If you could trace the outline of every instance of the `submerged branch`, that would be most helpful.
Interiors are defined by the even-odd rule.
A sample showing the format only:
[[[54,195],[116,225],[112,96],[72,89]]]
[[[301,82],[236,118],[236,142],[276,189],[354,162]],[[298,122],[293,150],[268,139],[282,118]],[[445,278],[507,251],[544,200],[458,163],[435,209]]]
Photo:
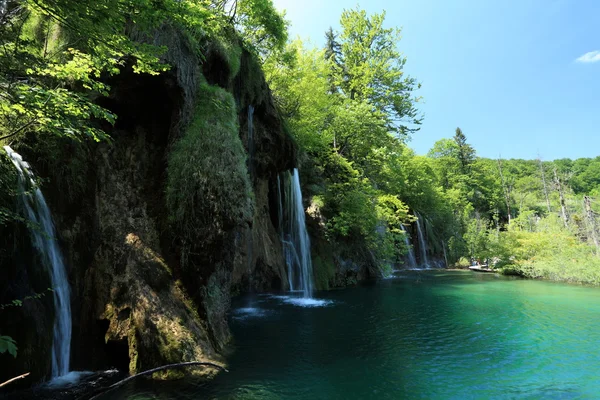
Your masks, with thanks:
[[[207,366],[217,368],[229,373],[229,371],[221,365],[209,362],[203,362],[193,361],[191,362],[186,362],[166,365],[145,371],[134,375],[117,382],[91,397],[90,400],[96,399],[107,392],[117,388],[127,383],[136,378],[169,369],[174,369],[186,367],[191,366]]]

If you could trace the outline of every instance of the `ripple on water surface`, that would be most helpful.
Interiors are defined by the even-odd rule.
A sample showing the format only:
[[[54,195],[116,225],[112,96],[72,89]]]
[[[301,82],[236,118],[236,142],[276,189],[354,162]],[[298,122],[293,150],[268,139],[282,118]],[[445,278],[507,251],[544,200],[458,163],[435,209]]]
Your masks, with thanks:
[[[229,373],[220,375],[211,383],[201,386],[189,381],[151,386],[156,399],[381,399],[424,398],[431,399],[598,398],[600,367],[600,289],[503,278],[498,276],[446,271],[415,271],[403,273],[403,278],[363,287],[321,293],[318,299],[306,299],[293,295],[256,297],[252,307],[244,307],[242,301],[234,312],[231,326],[236,350],[229,359]],[[141,382],[114,394],[114,399],[134,399],[149,383]],[[235,315],[254,315],[258,318],[235,319]]]

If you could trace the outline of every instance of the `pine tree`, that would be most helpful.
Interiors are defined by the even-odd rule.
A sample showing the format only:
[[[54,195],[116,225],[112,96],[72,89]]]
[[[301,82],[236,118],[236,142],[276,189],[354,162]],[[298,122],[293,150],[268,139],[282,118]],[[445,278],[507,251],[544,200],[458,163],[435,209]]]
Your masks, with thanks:
[[[473,147],[466,142],[466,137],[463,133],[461,129],[457,126],[455,133],[454,140],[458,147],[458,158],[460,162],[461,166],[461,171],[464,175],[469,173],[471,164],[475,161],[475,151]]]

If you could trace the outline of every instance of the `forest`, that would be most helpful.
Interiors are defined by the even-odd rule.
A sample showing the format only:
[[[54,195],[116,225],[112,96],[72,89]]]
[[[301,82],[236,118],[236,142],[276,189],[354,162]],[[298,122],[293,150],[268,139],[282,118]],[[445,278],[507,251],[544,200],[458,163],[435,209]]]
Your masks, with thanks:
[[[444,257],[447,266],[469,266],[473,259],[486,260],[504,273],[572,282],[599,283],[598,254],[597,197],[599,193],[600,159],[510,160],[480,158],[459,127],[454,132],[439,132],[441,138],[426,155],[417,155],[410,148],[410,136],[417,135],[422,118],[419,113],[418,80],[404,74],[403,67],[408,60],[400,53],[400,29],[384,27],[385,13],[370,15],[359,9],[350,9],[341,14],[339,31],[326,31],[327,46],[322,49],[309,48],[299,40],[290,42],[281,56],[272,53],[265,58],[264,66],[270,86],[304,155],[302,170],[306,184],[305,189],[326,222],[326,233],[330,240],[342,243],[360,238],[382,263],[382,268],[392,269],[403,260],[408,250],[403,245],[404,225],[408,225],[418,216],[424,220],[431,253]]]
[[[283,217],[276,215],[273,194],[283,171],[298,167],[312,253],[315,287],[319,290],[355,284],[365,276],[381,278],[408,266],[409,253],[417,248],[417,229],[422,230],[428,247],[418,251],[431,261],[427,267],[465,268],[475,262],[487,264],[501,274],[585,284],[600,285],[600,157],[562,160],[481,158],[460,127],[450,127],[426,154],[415,154],[410,144],[424,122],[419,78],[406,74],[400,27],[388,27],[385,12],[369,13],[357,6],[343,10],[338,27],[322,33],[326,44],[322,49],[299,38],[290,38],[287,18],[268,0],[100,0],[92,2],[65,0],[9,0],[0,3],[0,144],[23,153],[41,178],[32,188],[55,193],[49,202],[63,217],[56,217],[61,244],[80,236],[102,242],[87,257],[66,246],[70,264],[95,262],[114,248],[114,260],[124,260],[133,251],[161,274],[139,269],[131,276],[169,298],[145,313],[176,304],[184,311],[172,318],[188,328],[170,332],[157,325],[156,333],[166,337],[156,358],[138,359],[128,332],[151,323],[131,313],[131,326],[122,324],[124,282],[109,281],[110,271],[92,275],[112,261],[79,273],[76,266],[68,267],[75,297],[105,299],[97,318],[107,323],[98,335],[115,349],[129,345],[129,355],[113,358],[134,372],[162,361],[193,360],[213,350],[199,349],[188,336],[201,335],[219,353],[230,337],[225,321],[232,295],[285,287],[282,251],[268,248]],[[39,229],[16,204],[23,191],[13,159],[0,150],[0,264],[15,265],[23,231]],[[52,297],[47,282],[26,286],[16,271],[1,297],[0,313]],[[134,210],[120,222],[96,234],[90,231],[110,225],[92,212],[118,221],[121,217],[106,198],[96,194],[113,173],[114,184],[131,183],[131,199],[114,194],[115,204]],[[138,108],[128,105],[127,93],[139,89],[127,80],[150,87],[137,93],[160,97],[174,109],[154,108],[141,100]],[[12,327],[0,335],[0,353],[17,357],[21,344]],[[347,259],[377,271],[368,274],[340,272]],[[170,116],[163,136],[155,133],[162,112]],[[101,295],[88,295],[91,282],[108,285]],[[108,159],[126,160],[140,168],[108,163]],[[141,146],[130,132],[135,132],[148,143]],[[132,298],[151,290],[142,285]],[[253,129],[265,132],[252,142]],[[156,91],[165,76],[164,94]],[[88,219],[76,220],[75,209]],[[114,243],[102,236],[115,233]],[[175,342],[187,343],[182,351]],[[104,165],[120,165],[113,171]],[[114,192],[127,191],[125,184]]]

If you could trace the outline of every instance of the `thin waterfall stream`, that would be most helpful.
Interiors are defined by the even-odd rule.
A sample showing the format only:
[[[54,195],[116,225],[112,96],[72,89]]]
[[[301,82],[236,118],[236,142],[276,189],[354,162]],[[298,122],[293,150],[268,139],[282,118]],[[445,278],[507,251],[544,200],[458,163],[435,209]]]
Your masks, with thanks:
[[[255,174],[254,163],[254,130],[253,126],[254,110],[253,106],[249,104],[247,117],[248,131],[247,137],[248,145],[248,168],[253,185],[254,183]],[[253,238],[253,230],[249,226],[247,229],[247,258],[248,280],[249,292],[252,292],[252,282],[253,260],[253,251],[254,247]]]
[[[56,234],[50,211],[43,195],[36,183],[28,163],[24,161],[22,157],[8,146],[3,147],[18,170],[20,191],[20,201],[26,212],[26,216],[30,223],[30,231],[33,244],[39,253],[41,259],[49,271],[53,293],[55,310],[55,318],[53,330],[52,363],[52,378],[64,376],[69,372],[70,349],[72,329],[70,295],[70,288],[61,252],[56,239]]]
[[[409,266],[412,270],[413,269],[417,268],[417,264],[415,255],[413,247],[410,243],[409,238],[409,236],[403,224],[401,224],[401,229],[403,230],[404,234],[404,241],[405,245],[408,250],[408,258]]]
[[[313,278],[313,272],[309,237],[306,229],[305,214],[303,203],[298,170],[295,168],[292,173],[286,172],[283,177],[283,194],[281,188],[281,179],[278,179],[279,210],[281,227],[280,231],[287,267],[289,287],[291,291],[301,291],[304,298],[312,298],[314,289]]]
[[[421,216],[417,215],[417,219],[416,224],[418,235],[420,251],[421,251],[421,263],[427,268],[429,268],[429,263],[427,255],[427,244],[425,240],[422,228],[421,221]]]

